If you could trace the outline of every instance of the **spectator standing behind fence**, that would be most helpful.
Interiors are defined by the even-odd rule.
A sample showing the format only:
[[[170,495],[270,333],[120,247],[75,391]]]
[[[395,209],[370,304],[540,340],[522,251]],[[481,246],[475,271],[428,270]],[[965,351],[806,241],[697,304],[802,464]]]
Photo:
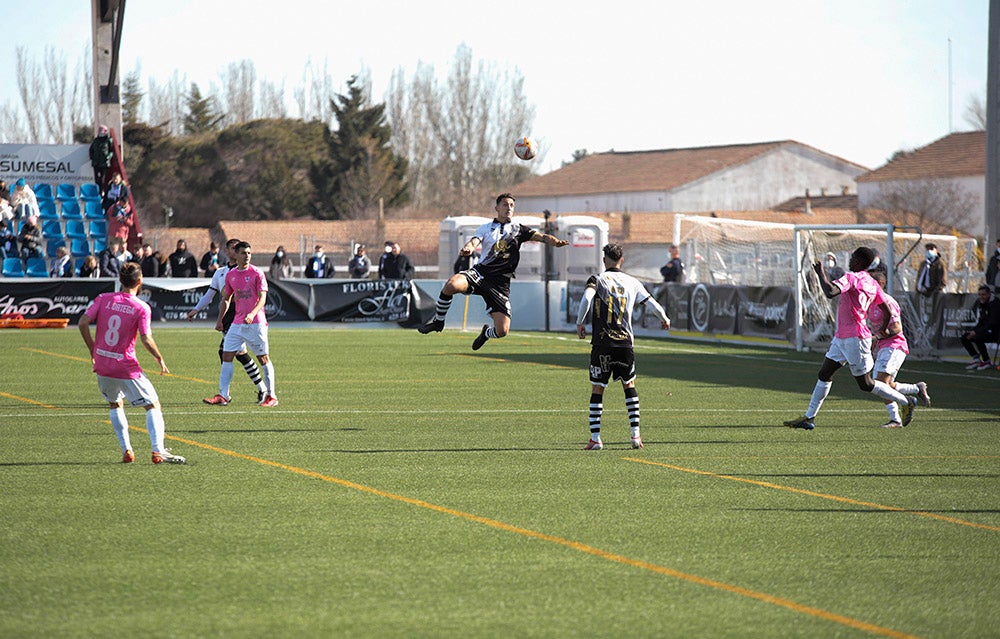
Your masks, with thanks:
[[[977,321],[975,327],[960,337],[960,342],[972,358],[971,363],[965,367],[969,370],[987,370],[992,368],[991,360],[987,347],[987,342],[996,342],[1000,336],[1000,300],[993,296],[988,285],[982,284],[977,291],[978,296],[971,309]]]
[[[669,247],[670,260],[660,270],[664,282],[668,282],[683,283],[685,266],[680,258],[680,254],[679,247],[672,243]]]
[[[204,254],[200,263],[200,267],[204,273],[204,277],[211,278],[220,266],[220,261],[219,248],[216,242],[211,242],[209,251]]]
[[[332,261],[328,256],[326,256],[321,245],[316,245],[312,256],[308,259],[305,270],[305,277],[313,279],[326,279],[333,278],[335,270]]]
[[[42,249],[43,238],[41,229],[38,223],[38,216],[31,215],[22,225],[18,237],[18,242],[20,246],[20,255],[23,261],[35,257],[44,257],[44,253]]]
[[[993,293],[1000,293],[1000,264],[1000,237],[996,241],[996,246],[995,250],[989,259],[989,261],[986,272],[986,284],[992,287]]]
[[[350,261],[348,265],[349,274],[352,279],[368,279],[371,267],[371,262],[366,253],[366,246],[358,243],[355,254]]]
[[[13,193],[11,194],[10,205],[13,211],[13,215],[14,219],[26,219],[31,217],[40,215],[40,211],[35,193],[27,184],[25,178],[21,178],[16,181]]]
[[[387,243],[390,252],[385,253],[380,261],[379,274],[380,279],[397,280],[408,280],[412,279],[415,269],[408,257],[402,253],[400,245],[396,242],[392,242],[391,244]]]
[[[56,256],[51,260],[49,272],[50,277],[55,278],[64,278],[73,276],[73,271],[71,259],[68,251],[65,246],[59,246],[56,251]]]
[[[171,277],[180,278],[188,277],[193,278],[198,276],[198,266],[197,261],[193,254],[189,251],[185,240],[177,240],[176,251],[170,254],[169,259]]]
[[[162,277],[161,271],[160,254],[154,251],[151,245],[147,243],[142,245],[139,251],[141,256],[140,261],[141,269],[144,277]]]
[[[845,270],[837,264],[837,260],[835,254],[829,251],[824,258],[824,268],[828,278],[831,282],[837,280],[845,274]]]
[[[89,148],[89,156],[92,166],[94,174],[94,181],[98,186],[103,195],[105,188],[105,180],[107,172],[110,169],[114,152],[112,141],[109,134],[110,132],[108,127],[104,125],[99,125],[97,136],[93,139]]]
[[[293,273],[293,266],[290,259],[287,254],[284,247],[279,245],[276,250],[271,261],[269,275],[270,279],[274,281],[292,278]]]
[[[946,270],[943,261],[935,244],[929,243],[924,246],[926,250],[925,259],[918,270],[916,291],[925,296],[930,297],[943,290],[946,284]]]

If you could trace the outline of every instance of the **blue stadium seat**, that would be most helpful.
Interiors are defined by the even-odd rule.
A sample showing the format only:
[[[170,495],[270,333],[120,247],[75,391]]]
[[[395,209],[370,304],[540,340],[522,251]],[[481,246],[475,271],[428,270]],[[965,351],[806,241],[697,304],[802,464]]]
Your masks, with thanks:
[[[44,183],[39,183],[34,185],[33,190],[38,200],[47,199],[51,200],[54,199],[53,193],[51,185]]]
[[[39,258],[29,258],[27,262],[26,276],[31,277],[48,277],[49,274],[45,258]]]
[[[58,185],[55,199],[62,201],[73,200],[77,199],[76,187],[72,184],[66,183],[62,183]]]
[[[62,201],[61,212],[62,219],[82,219],[82,215],[79,200],[74,199],[72,200],[66,200]]]
[[[85,239],[71,239],[71,248],[70,252],[71,256],[75,258],[84,257],[91,254],[91,250],[89,242]]]
[[[60,221],[57,219],[53,220],[44,220],[42,224],[42,234],[45,239],[53,238],[60,238],[64,237]]]
[[[84,200],[84,214],[86,219],[91,220],[105,220],[105,213],[100,200]]]
[[[80,190],[80,199],[85,201],[100,201],[101,199],[100,190],[97,184],[91,182],[82,184]]]
[[[5,277],[23,278],[25,275],[22,263],[20,257],[8,257],[3,259],[2,274]]]
[[[94,237],[93,240],[93,253],[96,255],[104,251],[107,247],[107,241],[106,237]]]
[[[92,237],[107,237],[107,221],[103,220],[91,220],[89,224],[89,235]]]
[[[59,238],[55,238],[53,239],[49,239],[46,243],[46,255],[50,258],[56,257],[56,252],[59,246],[66,246],[66,242],[65,239]]]
[[[65,221],[65,236],[69,239],[87,239],[88,237],[87,229],[83,220],[81,219],[70,219]]]
[[[47,220],[57,220],[59,219],[54,200],[50,199],[42,199],[38,198],[38,204],[40,213],[39,215],[40,219]]]

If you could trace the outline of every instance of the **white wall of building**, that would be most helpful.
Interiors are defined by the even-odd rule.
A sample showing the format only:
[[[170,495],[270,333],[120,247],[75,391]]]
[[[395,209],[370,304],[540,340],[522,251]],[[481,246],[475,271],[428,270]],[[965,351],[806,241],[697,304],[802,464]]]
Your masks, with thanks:
[[[863,168],[803,146],[785,145],[769,153],[737,166],[723,170],[671,191],[651,191],[548,196],[518,196],[517,207],[519,212],[540,212],[546,208],[555,214],[568,213],[649,212],[684,212],[765,210],[794,197],[805,195],[807,188],[813,195],[838,195],[846,187],[849,193],[856,193],[855,178],[864,172]]]

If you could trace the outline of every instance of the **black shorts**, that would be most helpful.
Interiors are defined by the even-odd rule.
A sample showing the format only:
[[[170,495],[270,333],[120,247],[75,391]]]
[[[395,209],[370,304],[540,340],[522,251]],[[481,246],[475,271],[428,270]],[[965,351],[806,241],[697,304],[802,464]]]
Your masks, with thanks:
[[[590,380],[592,384],[606,387],[611,379],[619,380],[624,384],[631,382],[636,378],[634,351],[632,347],[593,346],[591,351],[590,366]]]
[[[468,294],[475,294],[481,296],[486,304],[487,312],[491,314],[499,312],[511,318],[511,310],[509,298],[510,288],[510,283],[509,279],[502,277],[485,278],[476,268],[460,272],[467,280],[469,284]]]

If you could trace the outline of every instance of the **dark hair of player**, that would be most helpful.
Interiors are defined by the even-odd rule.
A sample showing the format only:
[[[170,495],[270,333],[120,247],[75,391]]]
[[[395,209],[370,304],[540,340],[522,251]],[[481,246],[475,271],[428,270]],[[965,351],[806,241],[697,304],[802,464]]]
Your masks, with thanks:
[[[866,270],[871,264],[875,258],[875,254],[874,250],[868,247],[858,247],[852,254],[852,260],[855,260],[861,270]]]
[[[499,205],[501,201],[508,198],[513,201],[517,201],[515,197],[509,193],[502,193],[497,196],[495,203]]]
[[[250,250],[251,246],[249,242],[244,241],[240,241],[235,244],[234,249],[237,253],[245,248]]]
[[[122,265],[119,276],[119,280],[123,287],[128,288],[133,288],[141,281],[142,273],[140,265],[135,262],[128,262]]]
[[[623,254],[623,250],[621,246],[613,243],[609,243],[603,247],[603,253],[606,258],[611,261],[616,262],[622,258]]]
[[[227,248],[231,249],[237,245],[240,241],[240,240],[236,238],[232,238],[228,240],[227,239],[226,246]]]

